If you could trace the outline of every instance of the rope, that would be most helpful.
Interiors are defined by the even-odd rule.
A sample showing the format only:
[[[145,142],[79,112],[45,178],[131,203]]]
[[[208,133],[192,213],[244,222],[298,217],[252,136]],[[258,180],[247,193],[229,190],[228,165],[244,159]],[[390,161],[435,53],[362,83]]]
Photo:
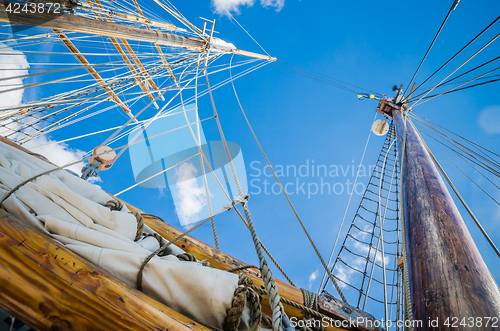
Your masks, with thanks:
[[[236,92],[234,84],[233,79],[231,79],[232,86],[240,108],[245,119],[252,133],[254,138],[258,145],[260,150],[264,157],[282,191],[290,206],[309,241],[321,262],[324,268],[331,280],[340,296],[344,302],[348,302],[347,301],[340,288],[334,278],[332,274],[329,270],[325,262],[321,256],[317,248],[309,234],[290,200],[286,192],[277,176],[266,155],[247,117],[245,112],[241,105],[240,101]],[[244,204],[243,206],[246,214],[248,214]],[[248,223],[250,224],[251,218]],[[231,66],[230,68],[230,74],[231,72]],[[253,229],[253,224],[251,226]],[[253,232],[252,235],[253,238]]]
[[[82,159],[71,162],[62,166],[56,167],[54,168],[38,174],[31,177],[22,182],[11,190],[7,194],[0,202],[0,205],[14,193],[20,188],[26,184],[40,177],[65,168],[90,159],[90,158],[100,156],[104,154],[108,153],[108,151],[102,153],[87,157],[87,158]],[[114,149],[113,150],[117,149],[121,147],[119,147]]]
[[[215,222],[213,216],[211,219],[211,226],[214,242],[215,248],[219,250],[220,249],[219,246],[218,238],[216,228]],[[207,193],[206,195],[207,199],[209,199],[209,195]],[[207,185],[203,185],[206,187],[207,187]]]
[[[403,271],[404,293],[404,305],[405,305],[404,309],[405,321],[409,320],[413,320],[413,315],[411,299],[410,285],[409,281],[408,262],[406,247],[406,233],[404,205],[404,196],[400,200],[401,220],[402,238],[403,262],[404,260]],[[403,142],[401,159],[400,164],[401,164],[400,183],[400,194],[403,195],[403,178],[405,157],[406,147],[406,132],[407,130],[405,117],[402,114],[404,122],[404,127]],[[406,330],[412,331],[414,327],[410,326],[407,330],[406,324],[403,329]]]
[[[166,243],[153,252],[144,260],[139,269],[137,277],[136,286],[138,290],[142,290],[142,283],[143,273],[146,266],[152,258],[166,249],[167,247],[181,239],[190,233],[210,220],[210,216],[192,228],[181,234],[172,240]],[[227,210],[227,206],[221,210],[212,216],[212,217],[216,216],[226,210]],[[156,215],[151,215],[154,216]]]
[[[292,286],[296,287],[295,285],[290,278],[270,253],[262,242],[261,243],[262,248],[274,264],[276,267],[286,279]],[[246,221],[239,211],[235,208],[235,210],[237,214],[242,221],[244,223],[248,230],[250,230],[248,223]],[[240,198],[238,198],[234,200],[236,201]]]
[[[318,311],[318,295],[302,288],[301,289],[304,299],[304,307],[311,309],[314,311]],[[322,325],[316,326],[315,319],[312,314],[307,313],[302,319],[303,323],[301,327],[297,322],[297,329],[307,331],[319,330],[323,330]]]
[[[412,107],[418,105],[420,101],[432,91],[457,71],[474,57],[478,54],[488,46],[495,40],[499,37],[500,37],[500,33],[494,37],[490,40],[482,47],[466,60],[458,67],[454,70],[437,84],[427,92],[415,102],[412,105]]]
[[[380,229],[376,247],[369,279],[364,300],[363,307],[364,308],[367,300],[373,275],[374,269],[376,262],[377,254],[379,251],[379,245],[381,246],[382,262],[383,279],[384,293],[384,306],[385,320],[388,321],[387,296],[386,271],[385,262],[383,231],[383,226],[387,210],[387,202],[390,196],[393,178],[396,167],[393,166],[392,173],[387,194],[386,201],[383,218],[381,216],[382,207],[381,206],[381,199],[383,179],[382,180],[382,176],[379,181],[379,188],[378,199],[377,203],[378,209],[376,219],[378,215],[379,225],[379,229]],[[382,169],[382,173],[385,174],[387,162],[387,158],[390,152],[391,148],[396,141],[396,137],[389,146],[385,155]],[[395,164],[397,161],[397,154],[394,161]]]
[[[491,23],[477,35],[471,40],[463,47],[448,60],[432,74],[419,85],[414,91],[414,92],[417,90],[431,78],[452,60],[457,56],[466,48],[471,44],[478,38],[493,25],[500,19],[500,15]]]
[[[228,311],[222,328],[226,331],[237,331],[240,324],[244,308],[246,307],[247,301],[250,303],[250,316],[249,329],[252,330],[260,329],[262,318],[260,299],[258,294],[254,291],[252,291],[253,279],[240,272],[239,277],[238,286],[235,292],[231,307]]]
[[[445,24],[451,13],[454,10],[455,6],[455,1],[450,8],[440,27],[437,32],[433,40],[427,50],[417,69],[414,74],[407,86],[406,90],[407,90],[413,81],[415,77],[419,71],[422,65],[431,49]]]
[[[274,258],[261,241],[261,244],[262,248],[274,264],[276,267],[281,273],[289,283],[291,285],[295,287],[297,287],[296,286],[289,276],[286,273],[279,264]]]
[[[257,235],[252,219],[248,210],[246,202],[245,204],[244,202],[243,207],[248,224],[254,244],[260,263],[260,268],[261,274],[271,306],[272,310],[272,326],[274,331],[282,331],[281,323],[282,319],[282,315],[284,314],[283,308],[280,303],[281,298],[278,292],[272,273],[266,260],[265,259],[262,247],[260,240]]]
[[[225,271],[230,272],[237,271],[249,268],[259,269],[259,267],[254,265],[250,265],[246,264],[247,265],[242,265],[227,269],[225,269]]]
[[[29,154],[33,156],[37,156],[35,157],[41,158],[46,161],[49,162],[50,162],[44,155],[37,153],[29,151],[28,154]]]
[[[156,233],[146,233],[144,234],[145,238],[149,237],[153,237],[154,238],[158,241],[159,245],[160,246],[161,246],[165,243],[164,238],[155,232]]]
[[[144,220],[142,216],[139,212],[135,211],[131,211],[130,213],[134,215],[136,217],[137,223],[137,230],[136,235],[134,241],[136,241],[140,239],[142,235],[144,228]]]
[[[281,297],[280,300],[283,303],[298,309],[303,310],[307,314],[311,315],[318,319],[327,318],[333,318],[323,314],[316,310],[314,310],[318,308],[313,308],[305,305],[307,304],[306,301],[304,306],[294,301],[292,301],[286,298]],[[316,301],[316,306],[318,301],[318,295],[314,293],[301,288],[301,290],[304,294],[304,300],[309,302],[313,301],[312,302]],[[254,285],[250,288],[261,295],[265,295],[266,291],[263,289]],[[313,297],[314,295],[315,299]],[[307,300],[306,298],[307,295]]]
[[[226,8],[226,12],[242,29],[259,47],[270,57],[271,57],[269,53],[251,36],[247,30],[243,28],[243,27],[230,13]]]
[[[367,148],[371,135],[371,129],[369,133],[359,165],[353,185],[353,187],[350,193],[346,208],[344,211],[343,217],[339,227],[339,231],[337,233],[335,241],[331,251],[327,266],[330,266],[331,261],[342,229],[352,197],[354,192],[354,188],[356,187],[357,181],[361,167]],[[323,275],[318,291],[318,295],[320,293],[326,278],[326,271]],[[375,114],[374,121],[377,115]]]
[[[184,253],[177,255],[177,258],[182,261],[192,262],[196,262],[197,261],[196,257],[192,254],[188,253]]]
[[[248,224],[259,260],[261,273],[268,295],[271,304],[272,312],[272,323],[274,331],[283,331],[282,323],[284,312],[280,302],[280,296],[270,269],[265,258],[260,240],[257,235],[248,207],[248,201],[242,202],[241,202]],[[209,81],[207,73],[205,74],[207,86],[209,93],[214,114],[219,132],[235,183],[239,197],[243,198],[244,195],[239,182],[238,178],[227,144],[219,119]],[[232,203],[236,210],[235,202]],[[247,199],[248,200],[248,195],[246,195]]]
[[[112,211],[119,211],[123,208],[123,204],[121,201],[114,199],[108,201],[104,204],[101,205],[108,208]]]
[[[304,299],[304,306],[308,308],[315,310],[313,311],[318,311],[318,295],[303,288],[299,289],[302,291]]]

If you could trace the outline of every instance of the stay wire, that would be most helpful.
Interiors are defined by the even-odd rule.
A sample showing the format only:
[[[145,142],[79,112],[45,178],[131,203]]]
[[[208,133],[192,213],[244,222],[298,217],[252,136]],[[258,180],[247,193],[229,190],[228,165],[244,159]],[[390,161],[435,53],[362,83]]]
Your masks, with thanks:
[[[356,186],[357,181],[361,167],[368,145],[371,135],[371,131],[370,129],[365,145],[356,176],[354,182],[353,187],[350,193],[348,201],[343,216],[342,220],[339,227],[339,231],[337,233],[335,241],[332,249],[330,255],[327,265],[330,266],[331,261],[333,257],[334,252],[336,248],[338,241],[347,213],[354,191],[354,187]],[[324,274],[318,290],[318,295],[319,295],[321,291],[327,275],[326,271]],[[377,115],[376,113],[374,119],[374,121]]]
[[[480,68],[497,60],[500,59],[500,56],[497,57],[471,69],[466,72],[448,80],[437,86],[438,87],[440,87],[446,85],[451,84],[451,82],[474,71]],[[413,96],[413,98],[409,100],[409,102],[413,101],[422,95],[426,93],[429,89],[419,94]],[[458,84],[463,83],[463,81],[459,82],[455,82]],[[493,77],[495,76],[491,76],[489,77]],[[483,77],[483,79],[485,78],[487,77]]]
[[[269,53],[253,38],[247,30],[243,28],[243,27],[230,13],[226,8],[225,10],[227,13],[240,27],[263,51],[270,57],[271,57]]]
[[[470,177],[454,162],[440,149],[431,141],[432,145],[440,152],[444,155],[447,160],[451,163],[463,174],[474,184],[484,193],[490,198],[498,205],[500,206],[500,202],[499,202],[494,198]],[[425,135],[434,140],[436,140],[435,138],[426,133],[419,130],[421,133]],[[473,167],[474,169],[484,176],[483,174],[479,172],[476,168]],[[455,153],[458,155],[462,158],[461,154]]]
[[[465,158],[479,166],[493,175],[500,178],[500,172],[478,161],[473,156],[472,159],[461,153],[460,152],[439,140],[429,135],[428,135],[430,138],[436,141],[441,144],[455,153],[459,154],[461,156],[465,157]]]
[[[417,118],[412,117],[421,124],[429,129],[441,139],[452,145],[473,159],[470,159],[454,149],[446,145],[441,141],[437,139],[434,139],[448,148],[459,154],[463,156],[472,162],[496,176],[500,178],[500,163],[493,159],[487,159],[483,156],[465,146],[444,134],[436,130],[430,126],[424,123]]]
[[[416,106],[420,105],[427,101],[429,101],[425,99],[431,99],[441,95],[452,93],[464,90],[471,88],[480,86],[500,81],[500,79],[493,79],[495,80],[491,80],[484,82],[471,85],[460,88],[452,89],[442,93],[438,94],[431,95],[420,99],[421,100],[426,100],[420,103],[412,105],[412,108]]]
[[[421,100],[437,87],[462,67],[478,54],[482,51],[500,36],[500,33],[494,37],[490,40],[483,46],[455,69],[442,80],[431,89],[423,96],[415,102],[413,103],[412,107],[418,105],[419,101]]]
[[[455,1],[454,1],[442,23],[435,36],[421,61],[414,74],[407,86],[406,90],[405,91],[411,86],[411,84],[419,71],[422,65],[430,51],[434,44],[441,31],[449,17],[451,13],[455,8]],[[403,94],[404,96],[404,91]]]
[[[447,94],[465,89],[460,87],[475,80],[479,79],[484,76],[489,74],[499,69],[500,69],[500,67],[496,68],[491,70],[481,75],[469,80],[464,82],[459,85],[449,89],[441,93],[425,97],[425,101],[419,102],[421,103],[417,105],[420,105],[433,99],[442,95]],[[500,79],[494,79],[496,80],[492,80],[481,83],[479,84],[483,85],[500,80]],[[477,84],[473,84],[475,85],[469,85],[468,88],[477,86]]]
[[[476,147],[476,149],[482,153],[484,156],[454,139],[432,126],[415,116],[411,115],[411,117],[425,127],[434,134],[438,136],[442,139],[450,143],[461,150],[465,152],[470,156],[476,155],[481,159],[485,161],[481,162],[486,165],[487,163],[492,165],[496,167],[500,167],[500,161],[496,160],[482,151]]]
[[[279,62],[292,67],[295,67],[296,69],[304,71],[316,76],[324,78],[324,79],[336,81],[356,88],[362,90],[369,92],[373,94],[382,95],[382,94],[362,87],[334,78],[327,75],[316,72],[305,68],[299,67],[299,66],[284,62],[284,61],[277,60],[277,62]]]
[[[342,300],[347,303],[347,301],[339,286],[335,280],[333,274],[329,270],[326,264],[309,234],[297,212],[282,185],[269,161],[266,154],[263,149],[250,123],[242,106],[236,91],[233,80],[231,79],[233,90],[239,106],[245,119],[260,150],[272,172],[276,180],[280,187],[282,192],[296,217],[302,229],[306,235],[311,245],[323,266],[325,270],[328,274],[338,293]],[[231,75],[231,69],[230,72]]]
[[[500,155],[466,138],[442,126],[434,122],[427,118],[416,113],[412,112],[412,116],[416,116],[434,125],[439,127],[448,132],[466,141],[470,144],[475,146],[476,148],[481,149],[494,155],[500,158]]]
[[[359,92],[354,90],[335,83],[329,82],[323,79],[317,78],[310,75],[305,74],[288,68],[280,66],[274,63],[271,63],[271,65],[288,71],[304,76],[329,85],[333,86],[351,93],[358,94]]]
[[[426,79],[413,91],[417,90],[431,78],[443,68],[457,56],[471,44],[485,32],[492,26],[500,19],[499,15],[497,18],[478,34],[463,47],[448,60],[440,67]]]

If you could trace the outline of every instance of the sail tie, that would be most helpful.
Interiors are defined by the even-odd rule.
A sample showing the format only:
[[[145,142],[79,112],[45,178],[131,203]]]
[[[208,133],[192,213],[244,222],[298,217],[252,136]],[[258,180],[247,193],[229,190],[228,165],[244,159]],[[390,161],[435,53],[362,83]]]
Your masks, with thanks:
[[[164,244],[156,250],[149,255],[143,262],[140,267],[138,272],[136,284],[137,289],[141,291],[142,289],[142,283],[143,273],[146,266],[153,257],[164,251],[167,247],[181,239],[196,229],[204,224],[212,218],[227,210],[225,207],[218,212],[211,216],[212,217],[207,218],[190,229],[181,234],[172,240]]]
[[[253,279],[240,272],[239,276],[238,287],[235,291],[234,297],[232,303],[232,307],[227,311],[227,315],[224,321],[223,329],[226,331],[233,331],[238,330],[243,312],[244,308],[246,307],[247,301],[250,303],[250,316],[249,329],[254,330],[259,329],[262,321],[262,316],[260,300],[259,296],[256,292],[252,290],[253,283]]]
[[[138,241],[141,237],[144,229],[144,220],[141,214],[142,213],[140,213],[136,211],[131,211],[130,213],[134,215],[136,217],[137,223],[137,230],[136,235],[134,239],[134,241]]]
[[[112,211],[121,211],[122,207],[123,209],[123,204],[120,200],[114,199],[108,201],[104,204],[100,204],[103,206],[108,208]]]

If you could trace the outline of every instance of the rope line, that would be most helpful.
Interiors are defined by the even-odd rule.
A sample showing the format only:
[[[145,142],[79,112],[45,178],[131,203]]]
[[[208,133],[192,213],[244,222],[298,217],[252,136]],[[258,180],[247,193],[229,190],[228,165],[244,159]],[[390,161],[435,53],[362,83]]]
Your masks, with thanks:
[[[231,79],[232,86],[241,111],[245,119],[260,150],[272,172],[275,179],[279,185],[283,193],[298,221],[302,229],[306,235],[315,252],[323,266],[325,270],[328,274],[337,291],[344,302],[347,302],[345,297],[330,271],[309,234],[304,225],[293,205],[276,174],[266,155],[250,123],[242,106],[236,91],[233,80]],[[231,74],[231,68],[230,71]]]

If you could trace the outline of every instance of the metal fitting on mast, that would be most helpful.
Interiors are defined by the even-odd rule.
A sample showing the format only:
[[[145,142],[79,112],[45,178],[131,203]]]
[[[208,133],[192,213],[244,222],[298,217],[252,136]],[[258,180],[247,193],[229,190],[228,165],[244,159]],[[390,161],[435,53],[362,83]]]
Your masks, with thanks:
[[[82,169],[82,173],[81,178],[86,180],[90,177],[97,177],[99,171],[109,170],[117,158],[116,152],[108,146],[101,146],[103,145],[95,147],[92,153],[92,157],[89,159],[89,163],[85,165]]]

